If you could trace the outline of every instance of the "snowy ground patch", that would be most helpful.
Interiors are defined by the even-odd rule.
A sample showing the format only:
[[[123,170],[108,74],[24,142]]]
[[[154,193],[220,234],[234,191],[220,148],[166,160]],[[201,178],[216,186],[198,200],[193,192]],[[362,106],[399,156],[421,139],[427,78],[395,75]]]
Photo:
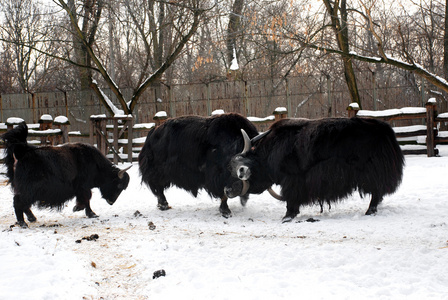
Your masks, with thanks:
[[[370,199],[361,199],[357,194],[321,213],[318,206],[303,208],[301,214],[292,223],[282,224],[281,219],[286,211],[285,204],[274,199],[267,193],[251,196],[246,207],[241,207],[237,198],[228,202],[234,216],[228,219],[222,218],[218,210],[219,202],[202,192],[197,199],[182,190],[171,188],[167,193],[167,200],[173,208],[163,212],[156,208],[157,200],[146,187],[141,186],[137,165],[130,169],[131,183],[113,206],[108,205],[96,189],[92,199],[92,209],[101,217],[87,220],[83,212],[72,213],[74,201],[69,201],[63,211],[33,210],[38,220],[27,229],[9,227],[15,223],[10,187],[3,184],[0,189],[0,299],[262,299],[430,299],[446,299],[448,292],[448,146],[438,146],[442,157],[407,156],[403,183],[394,195],[386,197],[375,216],[364,216]],[[165,270],[166,276],[153,279],[154,271]],[[312,217],[320,222],[304,222]]]

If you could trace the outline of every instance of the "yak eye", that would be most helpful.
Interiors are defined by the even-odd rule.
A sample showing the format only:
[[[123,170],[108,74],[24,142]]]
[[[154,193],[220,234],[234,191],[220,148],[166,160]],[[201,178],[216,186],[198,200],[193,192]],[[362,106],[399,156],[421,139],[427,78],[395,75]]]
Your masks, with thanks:
[[[240,167],[239,172],[241,173],[245,171],[245,168],[244,167]]]

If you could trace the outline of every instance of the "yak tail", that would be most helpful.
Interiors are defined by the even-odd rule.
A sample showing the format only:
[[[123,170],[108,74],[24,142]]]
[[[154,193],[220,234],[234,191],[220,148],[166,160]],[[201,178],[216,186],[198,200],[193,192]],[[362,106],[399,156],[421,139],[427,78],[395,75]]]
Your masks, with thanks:
[[[388,170],[387,175],[388,180],[384,190],[385,193],[390,194],[394,193],[400,184],[402,180],[403,174],[403,170],[405,162],[404,156],[397,140],[395,134],[391,128],[390,133],[385,136],[386,142],[381,145],[381,149],[383,161],[382,162],[384,169]],[[380,175],[386,175],[385,173]]]
[[[402,151],[392,128],[387,124],[383,123],[379,123],[380,134],[374,145],[371,146],[370,153],[371,158],[367,164],[369,176],[364,177],[365,174],[358,174],[359,177],[363,178],[363,186],[359,187],[362,191],[364,186],[369,186],[368,194],[374,192],[380,196],[394,193],[396,191],[402,180],[405,161]],[[373,120],[368,121],[373,122]]]
[[[16,162],[21,159],[30,148],[34,148],[27,144],[28,128],[25,123],[22,123],[13,129],[6,132],[0,137],[3,141],[5,145],[6,151],[6,155],[4,159],[4,162],[7,168],[7,175],[9,183],[13,182],[14,174],[14,167]]]

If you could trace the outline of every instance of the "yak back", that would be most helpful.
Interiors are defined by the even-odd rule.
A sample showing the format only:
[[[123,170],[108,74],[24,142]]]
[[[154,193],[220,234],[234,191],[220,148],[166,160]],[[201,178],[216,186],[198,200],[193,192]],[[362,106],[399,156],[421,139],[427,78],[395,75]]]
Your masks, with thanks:
[[[226,179],[230,176],[228,164],[232,156],[242,150],[244,144],[241,134],[241,129],[245,129],[251,138],[259,134],[253,124],[239,114],[230,113],[210,117],[186,116],[169,119],[149,132],[144,146],[139,156],[139,162],[142,180],[150,186],[155,186],[166,188],[173,184],[188,191],[197,196],[198,190],[203,188],[211,195],[215,197],[222,197]]]
[[[21,194],[23,201],[31,201],[36,195],[39,206],[60,208],[65,201],[69,200],[82,192],[89,192],[94,187],[100,187],[115,179],[118,173],[118,169],[94,147],[86,144],[76,143],[54,147],[50,146],[38,147],[33,147],[26,144],[16,148],[16,152],[23,153],[17,161],[13,186],[15,194]]]
[[[380,186],[384,194],[394,192],[401,181],[404,158],[392,128],[387,123],[373,119],[355,118],[331,118],[314,120],[302,119],[285,119],[272,124],[270,133],[256,145],[256,151],[260,160],[266,163],[273,182],[282,184],[288,176],[304,176],[315,185],[314,192],[318,194],[317,189],[327,190],[332,187],[319,186],[330,183],[348,185],[341,188],[341,196],[345,195],[349,189],[359,188],[362,193],[364,187],[369,193],[371,189]],[[385,182],[371,182],[373,177]],[[345,182],[339,182],[335,178],[339,176]],[[370,186],[359,186],[359,182]],[[362,176],[370,176],[363,181]],[[325,194],[318,197],[325,198]],[[334,190],[339,189],[335,185]]]

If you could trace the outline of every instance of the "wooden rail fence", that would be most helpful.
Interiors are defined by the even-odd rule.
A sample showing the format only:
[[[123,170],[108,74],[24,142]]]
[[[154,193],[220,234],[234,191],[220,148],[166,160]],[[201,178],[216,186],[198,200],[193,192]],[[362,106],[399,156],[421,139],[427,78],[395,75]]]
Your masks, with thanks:
[[[391,123],[403,150],[404,154],[425,154],[429,157],[438,155],[437,144],[448,143],[448,132],[438,130],[439,123],[448,123],[448,113],[438,114],[436,100],[431,98],[424,107],[409,107],[379,111],[360,110],[356,104],[352,104],[347,108],[349,117],[377,118]],[[133,116],[106,117],[105,115],[91,116],[90,121],[90,131],[88,136],[90,144],[97,146],[99,150],[115,163],[122,162],[131,162],[137,160],[138,154],[143,146],[148,132],[153,127],[162,124],[168,117],[165,112],[159,112],[153,117],[154,123],[134,124]],[[62,116],[57,117],[53,120],[50,115],[42,115],[37,124],[28,124],[29,130],[29,142],[38,145],[56,145],[69,142],[70,138],[77,138],[84,135],[79,132],[68,132],[70,124],[67,118]],[[274,122],[280,119],[287,118],[288,112],[286,108],[280,106],[271,115],[264,118],[248,117],[255,125],[260,132],[265,131]],[[25,121],[19,118],[9,118],[5,124],[0,124],[0,134]],[[395,121],[411,121],[419,123],[418,125],[404,126],[394,126]],[[222,110],[216,110],[212,114],[224,113]]]
[[[380,111],[360,110],[358,104],[352,104],[347,108],[349,117],[356,116],[366,118],[374,118],[383,120],[392,124],[394,130],[398,140],[402,146],[403,154],[426,154],[429,158],[438,155],[437,144],[443,144],[448,143],[448,132],[438,130],[439,124],[448,122],[448,113],[438,114],[437,109],[437,103],[435,99],[431,97],[425,105],[425,107],[407,107],[399,109],[392,109]],[[394,121],[418,121],[422,125],[400,126],[393,126]]]

